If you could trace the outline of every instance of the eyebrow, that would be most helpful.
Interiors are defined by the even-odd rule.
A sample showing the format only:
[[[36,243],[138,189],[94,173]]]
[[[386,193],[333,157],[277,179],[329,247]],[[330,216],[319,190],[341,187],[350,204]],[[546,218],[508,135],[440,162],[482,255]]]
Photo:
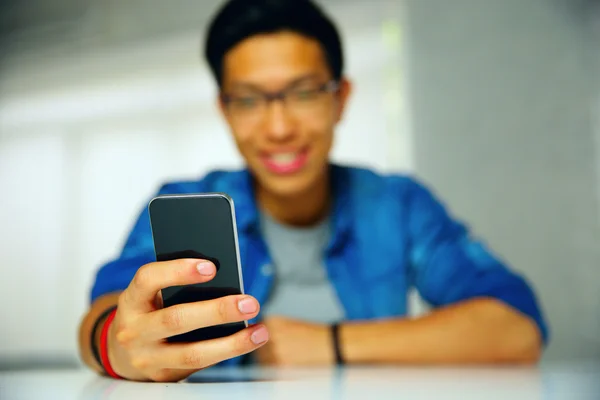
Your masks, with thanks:
[[[296,78],[286,85],[284,89],[312,80],[317,80],[320,76],[316,73],[310,73],[308,74],[302,75]],[[264,89],[257,85],[251,83],[243,82],[234,82],[231,86],[231,90],[249,89],[256,91],[264,91]]]

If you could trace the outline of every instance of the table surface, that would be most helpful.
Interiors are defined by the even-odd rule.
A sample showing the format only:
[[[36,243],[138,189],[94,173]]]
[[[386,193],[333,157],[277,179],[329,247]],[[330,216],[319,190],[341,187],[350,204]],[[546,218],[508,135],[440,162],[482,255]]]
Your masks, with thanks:
[[[86,369],[11,371],[0,372],[0,399],[7,400],[34,399],[141,399],[145,400],[164,399],[208,399],[212,400],[225,399],[284,399],[288,400],[349,399],[371,400],[390,399],[470,399],[535,400],[539,399],[600,400],[600,363],[584,363],[543,364],[536,367],[484,367],[480,368],[398,367],[365,367],[292,369],[251,367],[236,369],[211,368],[200,372],[182,383],[141,383],[114,380],[98,376]]]

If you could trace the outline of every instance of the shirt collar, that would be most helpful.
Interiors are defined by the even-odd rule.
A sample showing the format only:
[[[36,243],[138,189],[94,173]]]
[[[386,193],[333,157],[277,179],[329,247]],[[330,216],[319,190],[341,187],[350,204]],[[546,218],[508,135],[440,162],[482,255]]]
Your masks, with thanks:
[[[254,194],[253,177],[248,169],[243,169],[235,174],[232,185],[229,189],[229,194],[234,200],[236,212],[236,219],[240,230],[244,232],[248,232],[258,226],[259,215],[255,197]]]
[[[329,251],[335,248],[342,243],[350,231],[351,225],[351,192],[350,177],[347,168],[334,164],[330,164],[329,172],[331,175],[332,194],[333,198],[331,219],[332,233],[331,241],[328,246]],[[229,189],[229,193],[234,200],[236,211],[236,218],[240,230],[247,233],[258,228],[259,220],[259,214],[254,191],[254,183],[252,175],[248,169],[243,169],[236,174],[231,186]]]
[[[332,236],[326,251],[332,251],[338,248],[344,244],[351,230],[351,225],[352,217],[351,212],[352,208],[351,183],[349,169],[335,164],[331,164],[330,169],[333,201],[331,218],[332,224]]]

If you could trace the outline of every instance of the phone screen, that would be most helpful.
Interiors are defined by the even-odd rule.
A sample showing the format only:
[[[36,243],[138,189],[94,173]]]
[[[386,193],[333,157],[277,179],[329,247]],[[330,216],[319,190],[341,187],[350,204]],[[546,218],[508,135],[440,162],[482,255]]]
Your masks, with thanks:
[[[217,268],[216,276],[210,281],[205,283],[182,286],[169,287],[162,290],[163,306],[167,307],[177,304],[210,300],[225,296],[243,293],[233,206],[232,202],[225,194],[202,194],[200,195],[160,196],[152,200],[149,205],[149,211],[156,257],[157,261],[166,261],[184,258],[196,258],[211,260]],[[201,328],[194,331],[169,338],[170,342],[190,342],[227,336],[246,327],[247,322],[238,322],[211,327]]]

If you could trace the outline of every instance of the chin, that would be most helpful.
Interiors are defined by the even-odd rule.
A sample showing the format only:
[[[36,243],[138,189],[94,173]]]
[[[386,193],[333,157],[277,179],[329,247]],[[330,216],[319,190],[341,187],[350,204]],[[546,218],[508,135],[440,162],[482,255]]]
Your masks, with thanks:
[[[280,197],[292,197],[307,193],[314,184],[315,179],[305,175],[303,176],[290,176],[272,177],[262,180],[261,185],[268,191]]]

